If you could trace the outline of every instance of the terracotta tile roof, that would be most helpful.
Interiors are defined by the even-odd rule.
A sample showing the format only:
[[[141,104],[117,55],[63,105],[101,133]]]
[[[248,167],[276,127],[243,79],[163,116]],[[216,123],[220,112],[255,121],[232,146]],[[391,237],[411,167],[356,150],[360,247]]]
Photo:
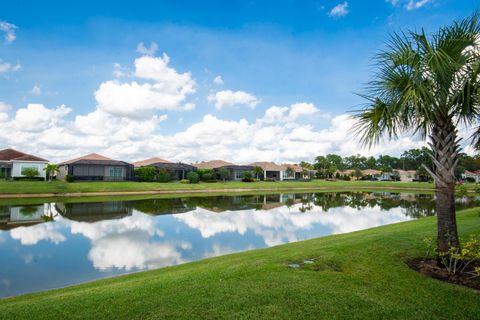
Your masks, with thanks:
[[[31,161],[48,162],[48,160],[32,155],[28,154],[12,149],[3,149],[5,150],[0,150],[0,161],[9,161],[13,160],[22,161]]]
[[[73,159],[60,163],[60,165],[67,164],[75,163],[75,162],[83,160],[94,161],[116,161],[112,159],[99,154],[93,153],[87,155]]]
[[[269,171],[282,171],[286,170],[286,166],[280,165],[278,165],[273,162],[255,162],[250,164],[250,165],[256,167],[260,167],[264,170]]]
[[[372,169],[364,169],[366,170],[362,170],[362,174],[365,175],[372,175],[381,174],[381,171]]]
[[[283,167],[285,167],[285,170],[289,167],[293,169],[296,173],[301,173],[303,172],[303,168],[296,164],[282,164]]]
[[[230,166],[234,164],[232,163],[221,160],[212,160],[210,161],[202,162],[193,164],[193,166],[197,167],[199,169],[214,169],[219,168],[225,166]]]
[[[154,157],[152,158],[140,161],[133,162],[133,165],[136,167],[148,166],[157,163],[171,163],[173,162],[169,161],[156,157]]]

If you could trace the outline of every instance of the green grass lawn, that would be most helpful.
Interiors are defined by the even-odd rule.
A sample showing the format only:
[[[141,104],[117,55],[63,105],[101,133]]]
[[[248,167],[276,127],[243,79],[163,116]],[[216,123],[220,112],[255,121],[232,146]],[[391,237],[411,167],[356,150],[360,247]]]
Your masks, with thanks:
[[[303,319],[307,318],[316,319],[478,319],[480,312],[480,292],[429,278],[408,268],[404,262],[410,258],[421,256],[424,252],[423,237],[434,235],[436,222],[434,217],[396,224],[348,234],[331,236],[264,249],[213,258],[187,264],[97,281],[72,287],[0,300],[0,318],[11,319],[61,319],[65,318],[118,319],[194,318]],[[471,209],[458,214],[460,233],[464,239],[473,233],[480,234],[480,209]],[[291,263],[300,263],[309,258],[317,259],[314,264],[303,265],[300,269],[292,269],[287,266]]]
[[[434,189],[433,183],[403,182],[355,181],[335,181],[315,180],[307,182],[299,181],[267,182],[255,182],[251,183],[239,182],[223,182],[211,183],[185,184],[177,182],[168,183],[124,182],[86,182],[68,183],[61,181],[48,182],[30,181],[0,181],[0,194],[18,194],[53,193],[115,192],[130,191],[150,191],[173,190],[185,191],[186,190],[213,190],[236,189],[289,189],[308,188],[357,189],[380,188],[391,188]]]

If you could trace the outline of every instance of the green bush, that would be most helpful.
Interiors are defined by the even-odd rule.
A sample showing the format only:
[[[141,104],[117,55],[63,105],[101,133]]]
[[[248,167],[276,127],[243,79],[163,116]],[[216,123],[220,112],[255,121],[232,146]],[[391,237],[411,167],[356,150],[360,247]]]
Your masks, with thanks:
[[[468,195],[468,191],[465,185],[461,185],[456,188],[456,190],[457,192],[460,197],[466,197]]]
[[[191,182],[187,179],[183,179],[178,182],[183,183],[185,183],[183,184],[189,183]]]
[[[467,177],[466,176],[465,181],[471,183],[475,183],[476,182],[475,178],[471,177]]]
[[[170,170],[163,168],[158,171],[158,173],[157,180],[160,182],[169,182],[173,180],[173,174]]]
[[[245,182],[254,182],[253,175],[254,174],[250,171],[244,171],[242,174],[242,181]]]
[[[74,179],[72,175],[66,175],[65,177],[65,181],[70,183],[74,182]]]
[[[215,178],[213,174],[214,173],[208,172],[207,173],[203,173],[201,176],[201,180],[205,182],[210,182],[215,180]]]
[[[5,179],[6,178],[6,174],[4,172],[0,172],[0,179]]]
[[[147,166],[145,167],[135,168],[134,171],[135,176],[138,181],[145,182],[152,182],[156,180],[157,172],[156,168],[151,166]]]
[[[200,175],[196,172],[192,171],[187,173],[187,176],[186,176],[190,183],[198,183],[200,180]]]

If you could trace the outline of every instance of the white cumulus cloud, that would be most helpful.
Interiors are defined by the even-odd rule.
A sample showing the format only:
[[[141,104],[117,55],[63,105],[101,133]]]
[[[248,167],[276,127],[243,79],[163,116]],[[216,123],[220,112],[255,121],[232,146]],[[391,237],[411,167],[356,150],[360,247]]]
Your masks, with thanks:
[[[103,82],[95,93],[95,97],[98,109],[116,116],[127,117],[138,119],[145,119],[150,118],[157,110],[191,110],[194,105],[186,102],[187,96],[195,92],[195,82],[190,73],[179,73],[174,69],[168,66],[170,59],[165,53],[162,57],[144,56],[136,59],[134,63],[135,67],[135,77],[144,81],[121,82],[118,80],[111,80]]]
[[[331,17],[341,17],[345,16],[349,13],[348,6],[348,2],[344,1],[346,2],[340,3],[335,6],[330,10],[329,15]]]
[[[4,39],[7,44],[13,42],[16,38],[15,31],[17,28],[17,26],[13,24],[9,23],[5,21],[0,21],[0,31],[2,31],[5,33],[4,38]]]
[[[209,95],[208,100],[209,102],[213,102],[215,106],[219,110],[225,107],[229,107],[237,105],[244,105],[254,109],[255,107],[260,101],[257,97],[249,93],[242,91],[223,90]]]
[[[20,63],[13,65],[11,63],[5,62],[0,58],[0,73],[14,72],[17,71],[21,69],[21,67]]]

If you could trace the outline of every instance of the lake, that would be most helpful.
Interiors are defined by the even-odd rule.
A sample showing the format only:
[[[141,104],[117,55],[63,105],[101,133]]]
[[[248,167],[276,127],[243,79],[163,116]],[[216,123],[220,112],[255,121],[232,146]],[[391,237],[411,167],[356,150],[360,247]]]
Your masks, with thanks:
[[[434,200],[432,195],[399,193],[340,192],[333,193],[267,194],[223,196],[161,198],[135,200],[124,200],[115,197],[110,201],[69,202],[83,200],[77,199],[47,203],[25,200],[25,204],[9,204],[4,200],[0,206],[0,297],[61,287],[132,272],[169,266],[225,254],[278,245],[333,234],[343,233],[434,215]],[[458,200],[458,209],[480,205],[478,199]]]

